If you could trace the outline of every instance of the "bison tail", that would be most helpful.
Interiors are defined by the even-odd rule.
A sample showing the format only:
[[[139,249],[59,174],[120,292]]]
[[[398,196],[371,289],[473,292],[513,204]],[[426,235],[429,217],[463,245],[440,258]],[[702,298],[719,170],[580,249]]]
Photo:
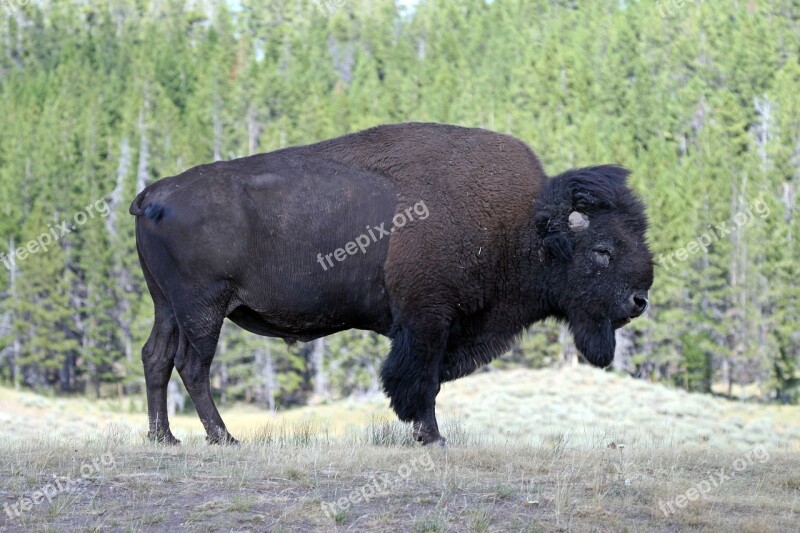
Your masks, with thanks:
[[[145,197],[147,193],[147,189],[145,189],[138,194],[132,203],[129,209],[130,214],[137,216],[144,216],[158,222],[164,215],[166,207],[158,203],[152,202],[145,204]]]
[[[147,192],[146,188],[138,194],[130,205],[129,212],[131,215],[138,216],[142,215],[144,211],[142,207],[143,202]]]

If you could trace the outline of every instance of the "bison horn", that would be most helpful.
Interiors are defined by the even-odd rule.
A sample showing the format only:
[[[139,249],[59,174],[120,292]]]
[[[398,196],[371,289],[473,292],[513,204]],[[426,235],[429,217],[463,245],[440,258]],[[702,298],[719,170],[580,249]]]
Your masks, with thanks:
[[[583,231],[589,227],[589,219],[585,214],[574,211],[569,216],[569,226],[572,231]]]

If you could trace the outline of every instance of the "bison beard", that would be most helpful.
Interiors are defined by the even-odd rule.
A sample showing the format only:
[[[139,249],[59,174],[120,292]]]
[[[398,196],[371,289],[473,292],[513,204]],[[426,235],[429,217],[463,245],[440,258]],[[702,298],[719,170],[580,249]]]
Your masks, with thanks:
[[[224,318],[260,335],[306,341],[351,328],[373,331],[392,338],[392,348],[380,372],[384,388],[400,420],[412,422],[414,437],[425,444],[444,443],[435,417],[435,399],[443,382],[465,376],[505,351],[529,324],[550,317],[568,321],[579,349],[593,365],[608,366],[614,355],[614,329],[644,312],[652,279],[652,257],[645,243],[646,222],[643,208],[626,185],[627,170],[613,165],[574,170],[548,179],[534,153],[518,139],[488,131],[435,124],[386,125],[324,142],[194,168],[146,187],[133,202],[129,211],[136,216],[137,251],[156,312],[153,330],[143,350],[151,440],[177,444],[170,431],[166,408],[166,387],[173,368],[177,368],[212,443],[234,443],[214,403],[208,375]],[[319,269],[320,252],[336,249],[373,225],[388,222],[422,200],[430,216],[414,220],[332,269]]]
[[[615,349],[615,337],[614,330],[610,321],[605,320],[600,322],[580,322],[570,323],[570,328],[573,334],[576,347],[586,358],[592,364],[599,367],[606,367],[613,361]]]

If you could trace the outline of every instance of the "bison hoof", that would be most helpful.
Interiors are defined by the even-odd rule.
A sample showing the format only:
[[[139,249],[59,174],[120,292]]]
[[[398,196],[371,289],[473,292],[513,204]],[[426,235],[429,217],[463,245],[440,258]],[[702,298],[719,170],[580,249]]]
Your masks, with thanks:
[[[147,436],[150,441],[154,443],[169,445],[178,445],[182,442],[176,438],[172,435],[170,431],[162,432],[163,431],[154,432],[150,431]]]
[[[422,441],[423,446],[438,447],[444,448],[447,447],[447,442],[446,438],[439,436],[438,438],[433,440],[427,441]]]
[[[423,446],[437,445],[442,447],[446,447],[446,439],[439,434],[438,430],[431,431],[422,424],[420,423],[414,423],[412,431],[412,436],[415,441],[420,442]]]
[[[240,442],[229,434],[226,434],[221,436],[207,436],[206,440],[210,444],[222,445],[235,446],[240,446]]]

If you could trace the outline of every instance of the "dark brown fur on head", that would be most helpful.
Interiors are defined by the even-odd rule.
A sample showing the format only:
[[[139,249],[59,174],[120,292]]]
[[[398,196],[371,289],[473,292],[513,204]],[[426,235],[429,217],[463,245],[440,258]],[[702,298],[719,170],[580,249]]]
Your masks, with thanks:
[[[577,347],[591,363],[601,367],[610,364],[613,359],[615,345],[614,330],[642,312],[647,304],[647,292],[653,283],[653,258],[645,239],[647,223],[643,205],[627,185],[628,170],[620,166],[607,165],[571,170],[548,180],[538,202],[534,223],[541,238],[544,251],[551,264],[551,281],[562,288],[557,307],[566,318],[573,332]],[[570,220],[579,222],[571,227]]]

